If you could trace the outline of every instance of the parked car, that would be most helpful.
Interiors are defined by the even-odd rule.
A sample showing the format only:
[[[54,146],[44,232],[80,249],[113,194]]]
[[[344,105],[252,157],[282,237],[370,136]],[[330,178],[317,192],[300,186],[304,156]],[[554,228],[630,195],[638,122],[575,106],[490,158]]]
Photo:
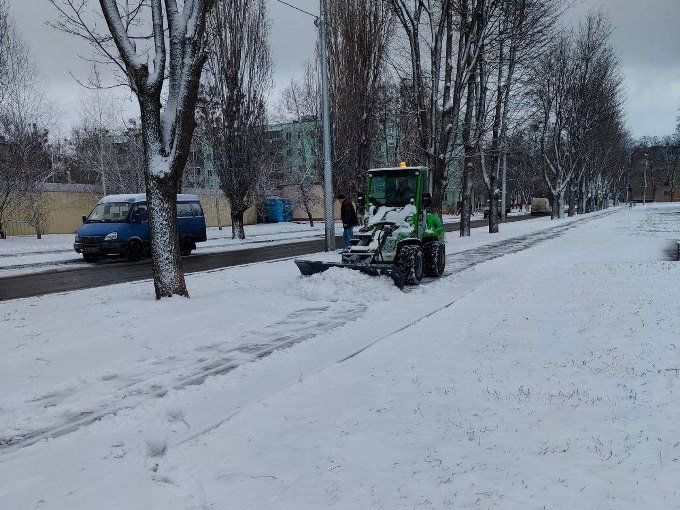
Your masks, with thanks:
[[[549,215],[553,212],[549,200],[546,198],[532,198],[531,207],[531,215],[535,216],[540,215]]]
[[[82,253],[85,261],[96,262],[101,256],[110,255],[126,256],[132,262],[138,261],[145,255],[150,253],[150,231],[146,198],[146,194],[130,194],[126,195],[112,195],[102,198],[87,217],[83,217],[83,224],[75,234],[74,248],[77,253]],[[188,256],[196,247],[196,243],[207,241],[205,217],[198,196],[181,194],[177,196],[177,218],[181,255]]]

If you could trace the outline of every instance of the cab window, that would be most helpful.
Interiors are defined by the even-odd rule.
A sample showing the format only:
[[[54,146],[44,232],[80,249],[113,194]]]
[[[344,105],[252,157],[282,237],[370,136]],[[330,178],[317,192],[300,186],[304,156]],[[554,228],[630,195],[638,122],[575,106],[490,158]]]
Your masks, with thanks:
[[[139,216],[141,222],[147,222],[148,220],[148,212],[147,205],[145,204],[138,204],[135,209],[133,213],[134,216]]]
[[[194,202],[190,204],[192,205],[193,215],[197,217],[201,217],[205,215],[204,214],[201,206],[199,202]]]
[[[177,214],[178,218],[193,217],[194,215],[191,203],[178,203],[177,206]]]

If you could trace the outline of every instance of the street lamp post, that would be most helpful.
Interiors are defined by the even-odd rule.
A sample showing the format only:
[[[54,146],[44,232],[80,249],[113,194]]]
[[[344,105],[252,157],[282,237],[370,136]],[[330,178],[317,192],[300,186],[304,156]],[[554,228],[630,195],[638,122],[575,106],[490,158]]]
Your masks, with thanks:
[[[325,232],[325,251],[333,251],[335,247],[335,234],[334,201],[332,171],[330,136],[328,58],[325,33],[326,23],[324,0],[319,0],[320,12],[319,17],[284,0],[276,0],[280,3],[314,18],[319,29],[320,59],[320,67],[322,86],[322,107],[324,170],[324,198]]]
[[[648,158],[648,153],[646,152],[644,153],[645,159],[644,175],[643,184],[643,205],[646,205],[646,200],[647,180]]]
[[[503,221],[507,221],[507,214],[506,216],[507,206],[507,156],[504,151],[502,158],[502,181],[501,204],[501,214]]]
[[[323,128],[324,175],[325,230],[326,252],[333,251],[335,247],[334,200],[333,191],[332,168],[330,138],[329,103],[328,62],[325,31],[325,13],[324,0],[320,0],[319,34],[320,34],[322,88]]]

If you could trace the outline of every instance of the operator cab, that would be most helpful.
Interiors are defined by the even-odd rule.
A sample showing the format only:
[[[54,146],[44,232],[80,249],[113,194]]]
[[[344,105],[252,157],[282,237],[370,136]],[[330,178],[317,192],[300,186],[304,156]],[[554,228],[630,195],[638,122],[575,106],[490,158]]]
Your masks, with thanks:
[[[408,167],[404,165],[396,168],[387,168],[371,169],[368,174],[367,192],[368,196],[366,206],[403,208],[409,204],[414,204],[417,208],[428,207],[431,203],[430,185],[428,169],[421,167]]]

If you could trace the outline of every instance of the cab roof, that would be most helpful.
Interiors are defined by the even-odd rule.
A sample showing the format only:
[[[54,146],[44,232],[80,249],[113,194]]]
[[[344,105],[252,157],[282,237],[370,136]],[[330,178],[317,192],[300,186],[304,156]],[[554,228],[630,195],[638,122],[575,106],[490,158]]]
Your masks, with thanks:
[[[412,170],[416,171],[423,171],[428,169],[422,166],[410,166],[408,167],[395,167],[377,168],[369,169],[367,173],[382,172],[389,172],[393,171],[395,172]]]
[[[126,194],[108,195],[102,198],[97,204],[110,203],[133,203],[146,202],[147,200],[146,194]],[[177,194],[177,202],[194,201],[199,201],[198,195],[186,194]]]

